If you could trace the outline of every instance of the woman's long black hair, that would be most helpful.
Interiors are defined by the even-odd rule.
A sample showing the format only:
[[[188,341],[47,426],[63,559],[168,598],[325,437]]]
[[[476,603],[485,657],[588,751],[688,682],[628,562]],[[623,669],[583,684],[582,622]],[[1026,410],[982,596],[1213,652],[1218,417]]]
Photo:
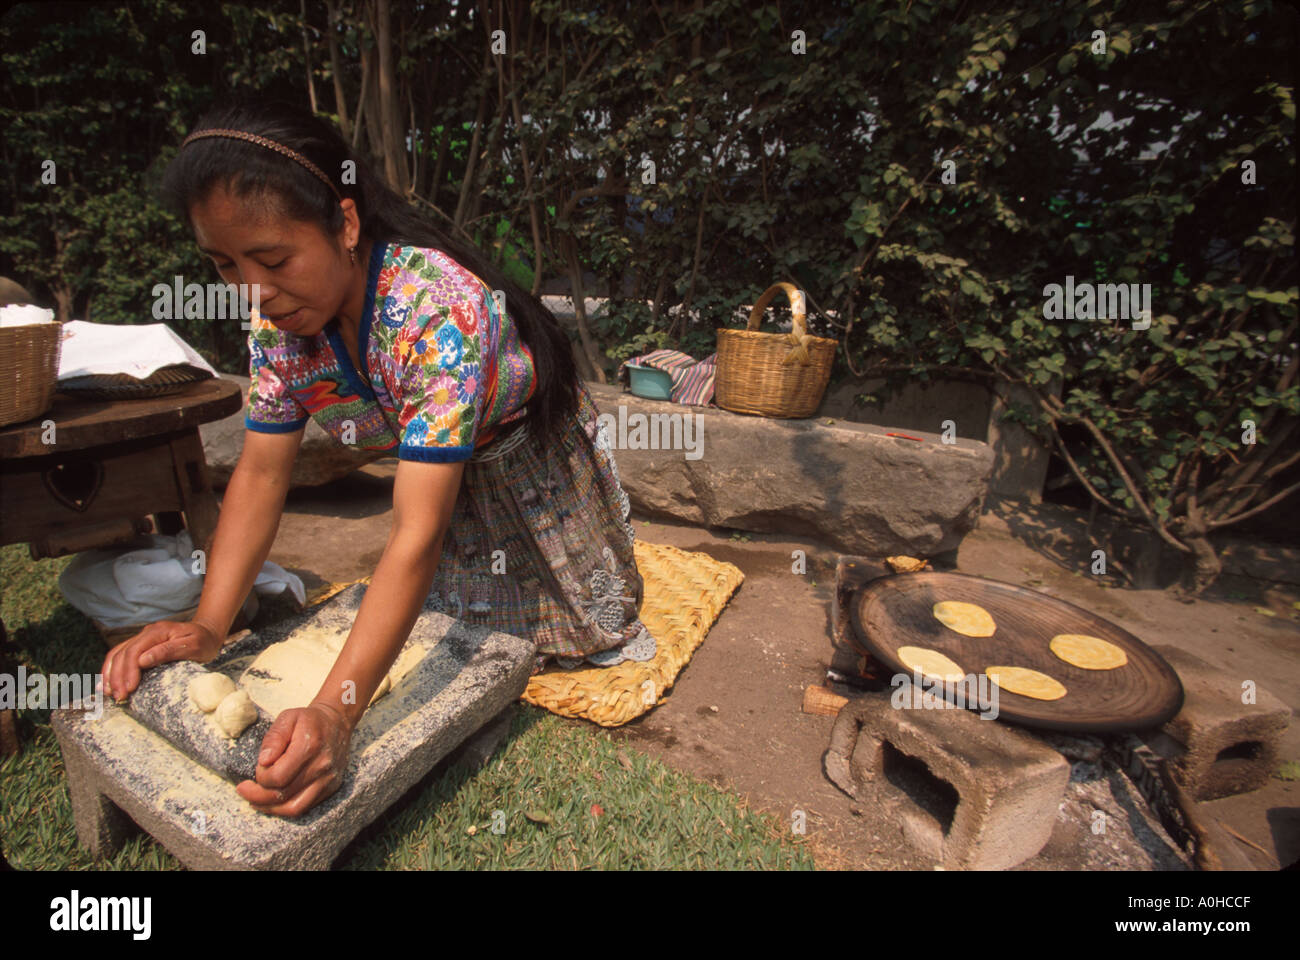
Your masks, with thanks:
[[[538,439],[558,441],[566,421],[578,410],[577,374],[569,340],[552,313],[536,298],[513,283],[476,247],[459,242],[436,228],[385,183],[362,158],[353,153],[335,127],[306,110],[281,101],[247,101],[208,112],[193,129],[230,128],[266,137],[305,156],[329,176],[341,195],[356,202],[363,237],[373,241],[394,242],[438,249],[484,280],[490,288],[505,291],[507,314],[533,355],[537,386],[528,407],[529,428]],[[303,165],[268,148],[242,140],[214,137],[195,141],[181,150],[164,172],[160,186],[161,200],[192,229],[189,210],[219,184],[240,198],[263,198],[291,219],[316,224],[332,238],[343,227],[344,213],[335,194]],[[344,161],[355,163],[355,183],[343,182]]]

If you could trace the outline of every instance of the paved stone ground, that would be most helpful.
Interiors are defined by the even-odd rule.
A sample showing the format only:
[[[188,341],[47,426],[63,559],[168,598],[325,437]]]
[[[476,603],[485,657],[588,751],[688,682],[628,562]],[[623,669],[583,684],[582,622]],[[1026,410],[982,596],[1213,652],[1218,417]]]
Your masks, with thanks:
[[[821,766],[834,718],[801,713],[804,687],[823,682],[830,655],[830,615],[836,553],[815,543],[782,535],[748,534],[749,541],[733,539],[729,532],[646,522],[633,516],[639,538],[701,551],[739,566],[747,577],[664,703],[632,724],[599,733],[654,755],[666,763],[743,795],[751,805],[786,820],[802,809],[816,860],[823,868],[931,868],[934,864],[908,851],[893,825],[878,823],[826,779]],[[1210,662],[1253,677],[1295,711],[1300,705],[1300,625],[1288,616],[1300,593],[1294,586],[1227,576],[1196,603],[1184,604],[1162,591],[1108,587],[1089,574],[1090,548],[1065,543],[1058,531],[1077,525],[1077,513],[1053,506],[1022,507],[996,503],[960,547],[959,570],[1025,585],[1093,609],[1152,644],[1173,643]],[[373,573],[388,535],[395,460],[383,460],[325,487],[291,492],[271,559],[301,575],[309,589],[323,581],[350,580]],[[1187,869],[1186,859],[1174,850],[1127,779],[1084,761],[1074,763],[1057,828],[1041,853],[1018,869]],[[1300,783],[1272,779],[1261,790],[1204,804],[1204,810],[1268,853],[1241,844],[1240,849],[1257,869],[1272,870],[1300,859]],[[1285,733],[1282,760],[1300,759],[1299,721]],[[1087,830],[1090,814],[1102,808],[1116,827],[1100,837]],[[792,550],[808,554],[807,575],[791,573]],[[1256,607],[1272,609],[1278,616],[1260,615]]]

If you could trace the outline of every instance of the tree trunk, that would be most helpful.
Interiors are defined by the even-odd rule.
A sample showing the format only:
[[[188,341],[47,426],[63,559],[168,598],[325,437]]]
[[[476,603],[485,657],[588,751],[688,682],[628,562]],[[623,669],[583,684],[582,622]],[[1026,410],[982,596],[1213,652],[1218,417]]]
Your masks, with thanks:
[[[518,99],[519,85],[516,74],[516,58],[510,58],[509,99],[519,144],[525,193],[531,197],[528,203],[531,236],[533,243],[533,280],[530,292],[535,296],[540,295],[545,267],[545,253],[542,240],[542,227],[543,219],[538,199],[531,196],[533,189],[533,170],[534,160],[530,160],[527,144],[527,136]],[[532,62],[533,36],[537,18],[530,18],[528,33],[523,52],[524,63]],[[535,161],[539,166],[545,158],[544,137]],[[513,7],[511,13],[512,36],[518,31]]]
[[[357,147],[362,128],[364,128],[370,148],[370,156],[375,162],[379,162],[382,155],[382,143],[379,125],[381,121],[377,116],[377,96],[375,91],[376,55],[372,50],[363,48],[361,59],[362,81],[353,133],[353,148]]]
[[[432,180],[429,185],[428,194],[430,199],[436,206],[439,202],[439,198],[445,168],[445,164],[452,132],[452,124],[450,120],[444,120],[442,136],[438,148],[437,159]]]
[[[337,33],[340,20],[336,0],[326,0],[328,31],[328,43],[332,78],[338,118],[341,132],[345,141],[351,141],[351,131],[349,123],[349,114],[342,79],[342,70]]]
[[[625,270],[617,267],[611,261],[606,279],[610,310],[616,310],[624,297],[623,287]],[[620,193],[609,197],[613,222],[616,231],[621,232],[626,229],[627,213],[627,193]],[[614,130],[621,133],[629,118],[627,107],[621,102],[616,102],[611,109]],[[628,168],[627,157],[621,155],[612,160],[610,174],[625,182],[628,178]]]
[[[468,218],[469,222],[477,221],[480,214],[483,195],[499,165],[500,146],[505,126],[505,101],[499,97],[499,111],[496,122],[489,133],[488,142],[484,152],[483,161],[476,174],[477,182],[472,191],[472,202]],[[499,78],[499,89],[502,82]]]
[[[540,292],[544,267],[544,250],[542,245],[541,228],[542,217],[536,197],[529,199],[528,206],[534,258],[533,267],[533,282],[530,292],[536,297]],[[525,194],[531,194],[533,188],[532,169],[525,138],[521,112],[515,92],[512,66],[512,84],[510,101],[514,114],[516,128],[519,132],[519,143]]]
[[[571,237],[564,237],[571,280],[571,293],[574,305],[575,317],[582,349],[576,357],[583,378],[605,384],[607,380],[603,369],[599,361],[597,348],[592,339],[586,324],[585,305],[585,296],[576,241]]]
[[[390,0],[377,0],[376,15],[378,58],[378,90],[380,110],[378,116],[382,118],[382,134],[385,176],[391,186],[399,195],[405,193],[407,188],[404,148],[404,139],[401,135],[402,121],[394,68],[394,49]]]
[[[1164,543],[1158,536],[1148,530],[1146,531],[1133,563],[1131,578],[1133,587],[1142,590],[1160,588],[1160,570]]]
[[[422,155],[422,134],[418,134],[417,122],[413,92],[410,86],[407,86],[407,97],[409,109],[409,122],[408,133],[411,145],[408,184],[412,193],[418,193],[418,188],[420,172],[420,159]]]
[[[72,315],[74,307],[75,294],[68,285],[60,281],[56,281],[51,287],[55,302],[56,320],[62,324],[74,319]]]
[[[300,12],[302,27],[302,36],[304,48],[304,59],[306,70],[310,107],[313,114],[318,113],[318,103],[314,83],[311,53],[305,0],[300,0]]]
[[[485,83],[479,99],[476,116],[469,145],[465,172],[463,176],[461,189],[454,217],[454,222],[457,227],[464,225],[466,212],[469,204],[469,194],[476,175],[479,139],[486,113],[488,91]],[[485,46],[482,74],[485,75],[491,63],[490,47]]]
[[[377,52],[371,52],[369,67],[371,74],[367,100],[365,126],[372,158],[381,171],[383,167],[385,150],[384,146],[383,121],[381,104],[378,92],[378,81]]]
[[[376,0],[376,29],[378,60],[378,109],[374,118],[379,121],[383,150],[383,165],[385,176],[391,188],[401,196],[407,192],[406,166],[400,107],[394,70],[390,0]]]
[[[66,281],[70,273],[65,253],[77,231],[67,232],[56,219],[52,224],[55,253],[52,265],[52,278],[48,285],[53,296],[57,322],[62,324],[74,319],[72,313],[75,308],[76,290]]]
[[[1208,539],[1208,529],[1204,514],[1199,506],[1190,505],[1180,539],[1192,550],[1190,560],[1186,573],[1184,590],[1188,595],[1195,596],[1199,595],[1216,580],[1222,569],[1222,564],[1217,552]]]
[[[660,273],[656,286],[652,307],[651,329],[657,328],[661,317],[666,310],[665,301],[668,282],[668,276],[666,271]]]

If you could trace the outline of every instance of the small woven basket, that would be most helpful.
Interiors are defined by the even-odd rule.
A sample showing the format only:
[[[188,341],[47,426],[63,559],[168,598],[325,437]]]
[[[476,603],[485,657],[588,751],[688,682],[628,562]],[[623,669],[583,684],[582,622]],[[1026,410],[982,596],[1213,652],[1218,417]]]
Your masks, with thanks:
[[[48,410],[52,404],[57,382],[63,326],[56,322],[0,327],[0,382],[5,386],[0,392],[0,427],[33,419]]]
[[[778,418],[807,418],[815,414],[828,384],[838,341],[807,334],[803,293],[791,283],[779,282],[766,290],[752,308],[747,327],[743,330],[718,329],[714,401],[721,408],[732,412]],[[761,333],[758,329],[763,312],[778,292],[784,291],[790,301],[793,315],[792,331],[787,334]]]

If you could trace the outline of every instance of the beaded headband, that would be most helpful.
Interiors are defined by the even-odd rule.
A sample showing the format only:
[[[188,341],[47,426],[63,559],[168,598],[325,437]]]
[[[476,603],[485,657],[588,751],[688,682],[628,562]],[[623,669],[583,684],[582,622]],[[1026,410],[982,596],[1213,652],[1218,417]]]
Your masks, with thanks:
[[[329,187],[338,199],[342,200],[341,195],[330,179],[322,170],[301,154],[276,142],[264,137],[238,130],[221,128],[222,129],[208,129],[192,133],[181,143],[181,149],[196,140],[211,137],[219,137],[244,140],[273,150],[297,162],[317,177]]]

